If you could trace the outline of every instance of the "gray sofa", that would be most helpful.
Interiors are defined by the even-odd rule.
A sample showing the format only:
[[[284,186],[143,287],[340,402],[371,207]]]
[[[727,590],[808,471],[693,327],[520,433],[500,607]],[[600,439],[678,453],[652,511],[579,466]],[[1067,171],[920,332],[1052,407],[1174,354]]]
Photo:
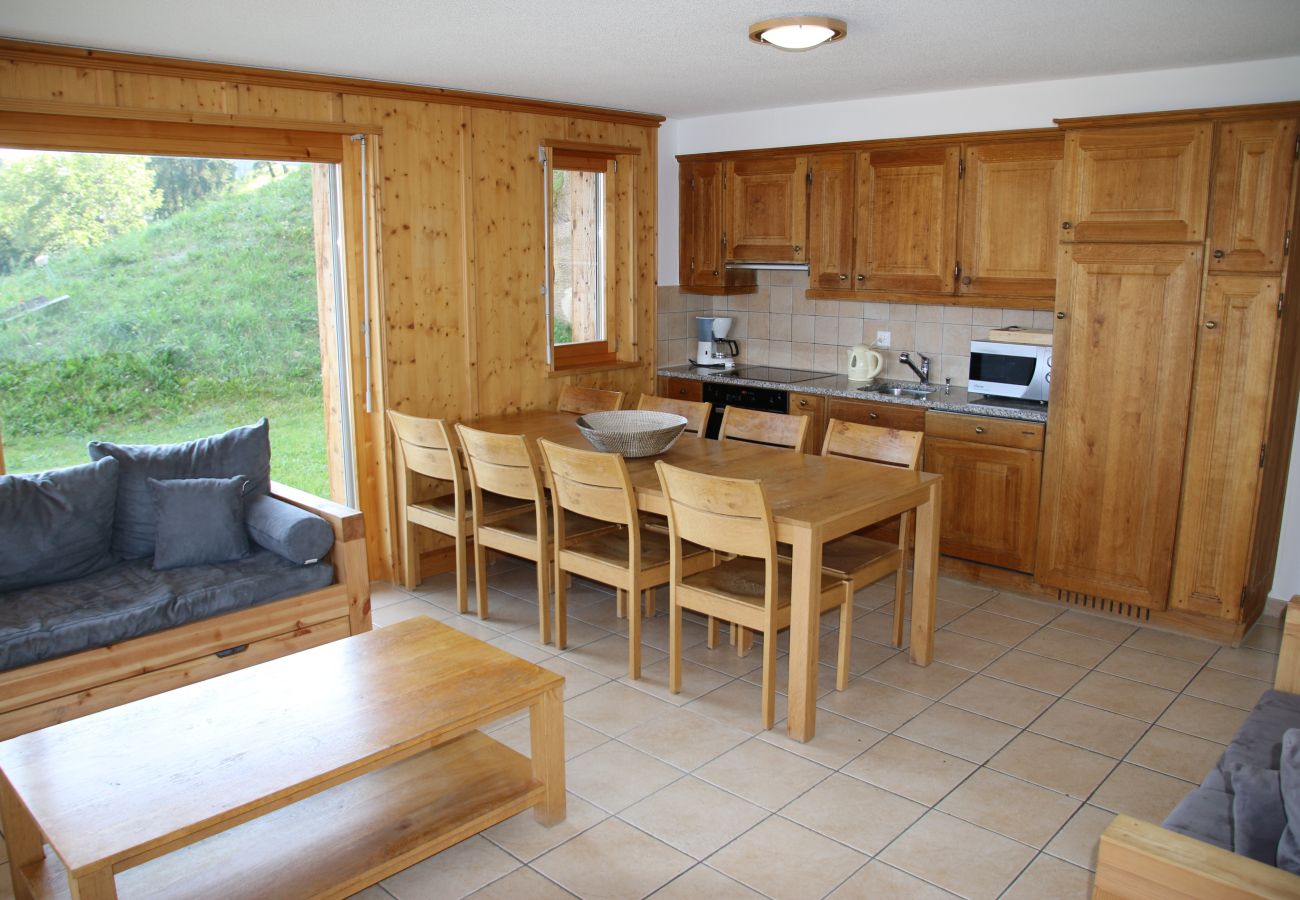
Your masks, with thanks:
[[[1105,831],[1099,843],[1094,898],[1199,897],[1300,897],[1300,597],[1292,598],[1287,611],[1274,688],[1265,692],[1203,782],[1181,801],[1160,827],[1121,814]]]
[[[261,422],[186,444],[152,446],[91,443],[89,464],[33,475],[0,476],[0,739],[369,628],[369,598],[361,514],[270,481],[269,424]]]

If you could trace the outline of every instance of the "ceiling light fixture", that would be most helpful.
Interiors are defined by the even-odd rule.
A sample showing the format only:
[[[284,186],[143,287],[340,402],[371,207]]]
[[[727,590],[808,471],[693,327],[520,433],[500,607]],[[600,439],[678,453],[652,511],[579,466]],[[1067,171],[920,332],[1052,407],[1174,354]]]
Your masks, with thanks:
[[[749,38],[756,43],[769,44],[786,51],[805,51],[829,42],[840,40],[847,34],[847,24],[842,20],[821,16],[788,16],[759,21],[749,28]]]

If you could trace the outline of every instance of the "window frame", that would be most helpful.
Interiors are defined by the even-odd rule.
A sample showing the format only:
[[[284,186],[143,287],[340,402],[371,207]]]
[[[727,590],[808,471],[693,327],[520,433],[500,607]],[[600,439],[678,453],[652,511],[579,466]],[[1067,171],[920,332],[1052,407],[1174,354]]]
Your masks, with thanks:
[[[623,347],[630,347],[633,342],[621,340],[626,324],[635,320],[633,277],[635,270],[635,171],[639,148],[548,140],[539,150],[543,164],[543,203],[545,246],[545,270],[543,283],[544,325],[548,364],[552,371],[592,368],[618,364]],[[553,172],[557,169],[604,173],[601,245],[603,266],[600,276],[604,289],[605,336],[603,340],[557,345],[554,340],[555,302],[555,269],[552,208],[553,204]]]

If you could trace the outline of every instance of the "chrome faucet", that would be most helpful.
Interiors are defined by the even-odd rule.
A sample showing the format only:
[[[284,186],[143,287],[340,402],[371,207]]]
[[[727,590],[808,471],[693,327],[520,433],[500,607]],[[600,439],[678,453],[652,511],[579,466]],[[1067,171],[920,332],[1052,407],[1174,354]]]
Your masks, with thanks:
[[[929,384],[929,376],[930,360],[926,357],[918,352],[917,355],[921,361],[920,369],[912,362],[908,352],[902,352],[899,357],[899,361],[909,367],[918,377],[922,384]]]

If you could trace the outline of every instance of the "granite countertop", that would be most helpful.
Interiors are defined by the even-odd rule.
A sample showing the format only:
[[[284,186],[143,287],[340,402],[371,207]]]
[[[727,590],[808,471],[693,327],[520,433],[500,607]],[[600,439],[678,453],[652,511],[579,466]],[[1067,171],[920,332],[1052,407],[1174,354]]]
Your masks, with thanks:
[[[687,365],[660,367],[657,371],[660,376],[723,384],[732,383],[752,387],[913,406],[960,414],[975,415],[1045,423],[1047,419],[1047,406],[1025,401],[988,399],[981,396],[970,398],[965,388],[954,386],[947,393],[942,385],[933,393],[923,397],[895,396],[860,390],[862,382],[850,382],[846,376],[828,373],[822,378],[790,384],[756,380]],[[869,384],[913,384],[879,378]]]

